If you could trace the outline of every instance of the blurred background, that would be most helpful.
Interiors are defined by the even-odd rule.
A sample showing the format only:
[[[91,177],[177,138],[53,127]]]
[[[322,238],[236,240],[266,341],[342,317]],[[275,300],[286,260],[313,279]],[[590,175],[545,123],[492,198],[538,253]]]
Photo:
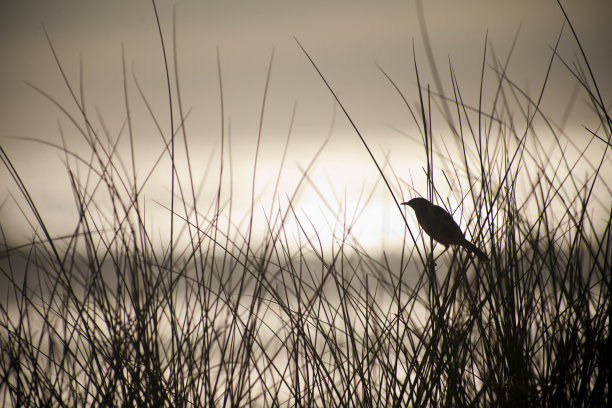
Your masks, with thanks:
[[[392,78],[414,109],[418,101],[414,59],[417,64],[421,83],[433,93],[453,97],[450,70],[452,66],[465,105],[478,106],[483,58],[487,44],[483,100],[486,111],[497,89],[498,78],[493,68],[507,64],[506,76],[537,101],[554,48],[561,32],[558,54],[570,65],[581,57],[556,1],[468,1],[437,0],[420,3],[413,1],[307,1],[160,1],[156,3],[170,67],[175,130],[180,127],[176,90],[180,90],[192,175],[200,208],[206,213],[214,201],[219,185],[220,158],[223,153],[225,210],[232,206],[237,225],[250,211],[256,150],[258,154],[255,180],[256,208],[264,214],[274,213],[273,200],[286,203],[297,189],[295,214],[308,220],[325,243],[330,242],[339,222],[354,225],[352,233],[363,246],[374,250],[396,246],[405,232],[402,219],[367,152],[294,38],[300,41],[329,81],[390,179],[399,200],[426,194],[424,173],[425,159],[420,133],[408,109],[379,67]],[[45,33],[45,29],[70,86],[84,106],[93,128],[105,140],[119,140],[116,158],[129,177],[132,166],[126,104],[130,111],[137,182],[146,182],[147,212],[154,227],[165,233],[169,204],[170,168],[163,141],[170,138],[170,110],[164,63],[154,8],[150,1],[25,1],[0,3],[0,144],[13,162],[54,236],[72,232],[78,220],[67,165],[86,183],[88,167],[74,157],[91,161],[91,150],[76,125],[85,130],[85,122],[58,67]],[[604,145],[589,145],[590,136],[584,129],[601,123],[570,73],[557,61],[551,70],[540,108],[586,154],[598,160]],[[612,2],[605,0],[562,2],[580,39],[605,101],[609,103],[612,89]],[[31,219],[5,167],[0,170],[0,222],[9,242],[18,243],[32,239]],[[441,105],[432,102],[434,140],[441,150],[449,136]],[[183,135],[177,141],[177,168],[183,182],[189,182]],[[269,65],[271,72],[262,122],[262,106]],[[265,216],[256,221],[260,232],[266,232]],[[222,79],[222,111],[218,63]],[[273,199],[277,177],[280,183]]]

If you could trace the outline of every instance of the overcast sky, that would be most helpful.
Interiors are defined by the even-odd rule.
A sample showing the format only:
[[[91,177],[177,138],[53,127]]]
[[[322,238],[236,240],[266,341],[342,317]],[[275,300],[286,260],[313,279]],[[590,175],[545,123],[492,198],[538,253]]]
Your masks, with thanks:
[[[516,43],[507,73],[522,88],[537,96],[564,19],[556,1],[436,0],[423,2],[426,27],[420,24],[418,9],[413,1],[158,1],[158,10],[173,73],[173,11],[175,18],[178,70],[184,111],[190,113],[185,125],[192,138],[197,171],[204,171],[207,152],[219,143],[221,125],[217,53],[218,49],[223,80],[226,126],[231,126],[237,170],[251,168],[267,71],[272,52],[274,56],[263,130],[260,172],[273,176],[278,168],[278,155],[286,139],[294,106],[296,111],[292,135],[288,173],[298,177],[332,129],[332,138],[318,164],[322,177],[334,180],[330,188],[343,194],[356,172],[367,172],[376,180],[376,171],[345,119],[339,115],[330,94],[297,45],[294,36],[306,48],[336,90],[367,139],[382,157],[388,151],[396,171],[422,166],[397,157],[418,160],[402,132],[409,132],[413,123],[401,100],[377,67],[382,67],[402,89],[411,104],[417,100],[413,47],[422,82],[451,96],[449,62],[469,103],[476,104],[486,35],[489,65],[506,59],[516,36]],[[167,132],[169,117],[164,67],[153,7],[150,1],[21,0],[0,2],[0,143],[13,160],[36,198],[45,202],[52,219],[61,225],[63,209],[73,201],[61,152],[43,145],[13,138],[34,138],[60,144],[62,132],[73,150],[84,149],[84,142],[61,110],[27,84],[32,84],[56,99],[73,116],[79,113],[61,76],[44,33],[44,26],[70,83],[78,93],[82,82],[86,106],[97,127],[118,136],[126,116],[122,69],[124,59],[140,164],[145,167],[160,151],[161,139],[136,88],[137,80],[161,127]],[[607,104],[612,91],[612,4],[609,0],[563,1],[583,46]],[[568,74],[557,64],[544,98],[546,113],[560,121],[575,93]],[[593,119],[585,103],[577,102],[566,127],[579,129]],[[559,51],[571,64],[579,53],[566,26]],[[0,220],[4,225],[13,225],[16,208],[6,201],[8,187],[3,187]],[[423,35],[425,29],[443,89],[435,83]],[[10,184],[6,170],[0,170],[1,184]],[[486,78],[494,91],[495,80],[490,70]],[[375,213],[383,207],[370,206]]]

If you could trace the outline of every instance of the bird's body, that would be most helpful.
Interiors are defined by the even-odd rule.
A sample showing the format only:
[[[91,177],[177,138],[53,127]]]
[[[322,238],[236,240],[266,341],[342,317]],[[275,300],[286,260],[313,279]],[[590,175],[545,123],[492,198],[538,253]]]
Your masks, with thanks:
[[[402,205],[408,205],[414,210],[419,224],[423,229],[431,238],[447,247],[450,245],[460,245],[477,255],[480,259],[488,260],[487,255],[465,238],[463,233],[458,225],[447,211],[423,198],[414,198],[407,202],[402,203]]]

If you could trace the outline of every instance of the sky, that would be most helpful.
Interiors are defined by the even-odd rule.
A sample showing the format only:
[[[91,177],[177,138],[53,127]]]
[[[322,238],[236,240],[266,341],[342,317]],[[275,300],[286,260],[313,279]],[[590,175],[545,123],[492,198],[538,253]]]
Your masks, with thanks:
[[[422,182],[410,183],[422,173],[423,157],[413,119],[380,68],[390,76],[413,105],[418,99],[415,66],[416,59],[420,81],[435,92],[451,95],[450,65],[467,102],[477,105],[485,43],[489,67],[511,56],[506,75],[537,98],[564,19],[556,1],[436,0],[419,3],[412,1],[156,1],[165,42],[176,104],[178,78],[192,165],[206,207],[216,191],[222,130],[230,138],[236,206],[249,206],[254,158],[258,151],[256,190],[269,195],[278,173],[282,174],[279,197],[288,197],[299,183],[304,170],[317,157],[303,189],[298,210],[316,224],[330,222],[323,214],[344,206],[349,213],[361,212],[360,241],[382,247],[402,234],[401,220],[365,149],[295,40],[303,45],[333,87],[378,159],[399,175],[396,195],[424,194]],[[164,63],[152,2],[144,0],[114,1],[2,1],[0,15],[0,141],[56,235],[68,231],[77,223],[64,152],[42,142],[61,145],[63,137],[69,150],[86,157],[87,144],[66,113],[79,118],[79,112],[54,58],[52,47],[71,87],[82,97],[95,130],[117,137],[126,123],[126,93],[132,119],[137,177],[143,181],[164,145],[156,125],[169,135],[170,117]],[[612,93],[612,3],[607,0],[563,1],[606,101]],[[541,106],[570,133],[592,125],[595,117],[567,72],[558,62],[552,71]],[[20,199],[5,167],[0,170],[0,222],[16,242],[31,237]],[[168,202],[168,168],[155,173],[147,191],[152,200]],[[559,52],[570,63],[580,58],[567,26],[561,37]],[[124,164],[131,163],[128,139],[123,136],[119,156]],[[495,76],[489,68],[485,78],[488,92],[495,92]],[[262,122],[262,103],[269,66],[271,71]],[[218,65],[223,89],[223,121],[221,111]],[[289,136],[287,155],[284,163],[280,157]],[[374,189],[376,193],[366,206],[365,197]],[[444,137],[441,124],[433,133]],[[79,165],[69,158],[68,163],[75,168]]]

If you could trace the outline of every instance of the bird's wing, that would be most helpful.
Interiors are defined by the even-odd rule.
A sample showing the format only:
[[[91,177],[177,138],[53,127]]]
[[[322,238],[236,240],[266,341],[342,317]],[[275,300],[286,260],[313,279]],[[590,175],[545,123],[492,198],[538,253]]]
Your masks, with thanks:
[[[456,240],[458,242],[449,242],[452,243],[458,243],[459,237],[463,237],[464,235],[459,226],[454,219],[446,210],[441,207],[436,205],[432,205],[430,209],[434,218],[436,219],[438,224],[443,227],[447,236],[452,240]]]
[[[452,216],[444,209],[441,207],[436,205],[432,205],[430,209],[434,213],[432,214],[438,218],[438,219],[442,219],[448,223],[456,223]]]

